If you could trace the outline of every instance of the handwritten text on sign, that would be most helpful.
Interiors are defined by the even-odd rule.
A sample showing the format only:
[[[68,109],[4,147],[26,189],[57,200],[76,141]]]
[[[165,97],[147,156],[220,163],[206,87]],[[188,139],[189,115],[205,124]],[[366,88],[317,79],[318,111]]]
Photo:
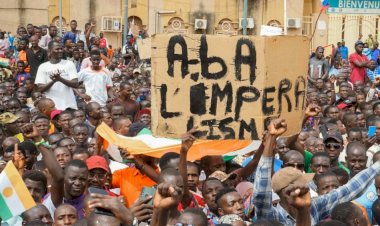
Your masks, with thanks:
[[[269,119],[280,116],[288,120],[289,134],[299,132],[305,95],[305,76],[307,72],[308,46],[307,38],[301,37],[232,37],[195,35],[189,36],[171,35],[159,35],[152,38],[153,89],[152,100],[153,116],[153,130],[156,135],[176,137],[196,125],[200,126],[200,132],[198,136],[207,139],[259,139]]]

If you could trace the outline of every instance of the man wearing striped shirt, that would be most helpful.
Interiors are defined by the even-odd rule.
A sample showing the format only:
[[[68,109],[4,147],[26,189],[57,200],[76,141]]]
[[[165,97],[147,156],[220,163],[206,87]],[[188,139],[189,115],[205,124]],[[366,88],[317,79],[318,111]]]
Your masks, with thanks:
[[[273,150],[276,138],[286,131],[286,124],[277,122],[271,123],[269,127],[269,133],[265,141],[265,148],[257,169],[254,185],[254,193],[251,200],[256,209],[257,219],[277,220],[287,226],[292,226],[296,224],[296,218],[298,215],[298,210],[293,207],[290,203],[287,194],[284,192],[290,187],[297,183],[304,182],[303,186],[307,186],[308,179],[313,178],[306,174],[295,174],[288,176],[284,176],[280,177],[275,175],[286,169],[282,169],[271,178],[273,155]],[[368,186],[380,171],[380,162],[377,162],[367,169],[362,171],[355,176],[345,185],[333,190],[327,194],[312,199],[310,209],[311,221],[311,225],[314,225],[328,216],[333,208],[338,204],[356,199]],[[280,202],[275,208],[272,204],[272,188],[280,197]]]

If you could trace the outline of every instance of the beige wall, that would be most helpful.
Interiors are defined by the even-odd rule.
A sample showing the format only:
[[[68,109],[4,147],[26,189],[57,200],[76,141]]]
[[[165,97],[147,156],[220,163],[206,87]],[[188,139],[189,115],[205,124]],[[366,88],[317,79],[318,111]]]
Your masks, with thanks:
[[[0,10],[1,20],[0,29],[2,30],[9,31],[15,34],[18,26],[23,25],[21,26],[26,26],[26,24],[31,23],[37,25],[42,25],[47,23],[48,19],[48,0],[31,1],[21,0],[0,0]]]
[[[89,21],[90,15],[90,0],[70,0],[69,8],[70,16],[69,21],[73,19],[74,19],[77,21],[78,25],[78,29],[83,30],[84,30],[84,25]]]
[[[62,14],[63,22],[62,27],[65,28],[67,27],[69,30],[69,23],[71,19],[70,14],[70,0],[64,0],[66,1],[62,1]],[[54,22],[53,20],[59,16],[59,1],[57,0],[49,0],[49,14],[48,23],[50,24]]]
[[[122,16],[123,1],[119,0],[109,0],[107,5],[104,1],[105,0],[96,0],[95,3],[95,12],[94,17],[96,18],[90,18],[96,20],[96,26],[95,31],[98,36],[100,32],[101,30],[101,23],[102,16]],[[108,40],[109,43],[112,44],[113,48],[116,48],[121,46],[122,40],[122,33],[120,32],[105,32],[104,35]]]

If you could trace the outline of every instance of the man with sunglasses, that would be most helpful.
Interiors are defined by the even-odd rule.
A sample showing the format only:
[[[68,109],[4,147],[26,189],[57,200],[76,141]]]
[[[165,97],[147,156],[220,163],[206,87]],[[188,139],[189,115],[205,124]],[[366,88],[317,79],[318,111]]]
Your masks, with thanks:
[[[294,150],[290,150],[284,155],[283,162],[283,168],[288,167],[296,168],[297,169],[303,172],[304,172],[304,159],[303,155],[299,152]]]
[[[350,172],[344,165],[339,162],[339,156],[343,149],[344,148],[343,143],[343,137],[338,131],[332,130],[329,131],[328,130],[324,136],[324,142],[326,151],[328,154],[330,158],[331,162],[331,167],[334,167],[339,166],[337,167],[344,169],[347,173],[351,173]]]

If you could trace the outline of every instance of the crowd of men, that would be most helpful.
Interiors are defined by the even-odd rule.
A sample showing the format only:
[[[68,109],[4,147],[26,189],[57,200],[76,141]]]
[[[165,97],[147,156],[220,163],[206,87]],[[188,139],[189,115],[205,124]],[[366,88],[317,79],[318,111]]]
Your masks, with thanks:
[[[19,171],[27,188],[37,205],[18,216],[2,221],[0,225],[155,225],[192,225],[196,226],[217,225],[289,225],[306,226],[377,225],[380,220],[380,165],[380,102],[378,94],[380,90],[380,56],[377,42],[373,37],[371,43],[355,42],[355,53],[349,54],[344,42],[339,43],[332,56],[325,57],[323,47],[318,47],[310,57],[305,114],[299,134],[289,137],[282,136],[287,129],[286,121],[279,119],[274,120],[268,125],[259,148],[244,156],[233,159],[226,159],[222,156],[206,156],[195,162],[187,161],[187,154],[195,139],[196,128],[183,134],[180,153],[168,152],[158,159],[143,155],[130,155],[127,150],[119,150],[124,162],[118,162],[108,154],[96,129],[103,122],[120,135],[131,137],[136,136],[140,131],[151,127],[151,81],[149,63],[139,59],[134,42],[137,37],[129,38],[127,45],[115,51],[101,32],[98,37],[94,32],[94,24],[86,23],[83,33],[77,29],[77,23],[74,19],[70,24],[71,30],[59,37],[55,25],[38,27],[30,24],[26,27],[18,27],[16,36],[6,32],[0,32],[0,112],[0,172],[10,160]],[[370,55],[363,54],[364,46],[370,44]]]

